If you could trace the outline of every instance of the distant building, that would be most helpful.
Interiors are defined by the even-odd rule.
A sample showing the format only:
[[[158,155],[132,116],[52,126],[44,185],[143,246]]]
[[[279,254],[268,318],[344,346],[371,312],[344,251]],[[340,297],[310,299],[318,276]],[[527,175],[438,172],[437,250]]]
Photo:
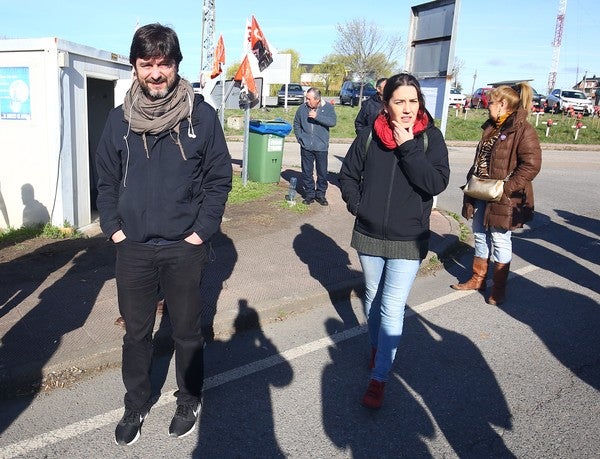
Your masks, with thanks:
[[[299,66],[302,71],[300,79],[301,85],[310,87],[316,85],[314,84],[324,85],[326,81],[326,75],[319,73],[315,73],[314,71],[317,64],[306,64],[300,63]]]
[[[600,79],[595,75],[590,78],[585,78],[571,88],[583,91],[588,97],[594,98],[596,89],[600,86]]]

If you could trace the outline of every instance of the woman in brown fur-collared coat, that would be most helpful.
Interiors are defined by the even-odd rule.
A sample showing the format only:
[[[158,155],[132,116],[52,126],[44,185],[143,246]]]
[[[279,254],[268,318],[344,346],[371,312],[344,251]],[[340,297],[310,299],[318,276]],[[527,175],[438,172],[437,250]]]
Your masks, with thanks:
[[[505,179],[503,194],[499,202],[488,202],[464,196],[462,216],[472,220],[475,248],[472,277],[464,283],[452,285],[455,290],[484,290],[489,260],[494,261],[493,286],[490,295],[487,300],[488,304],[500,305],[504,302],[507,282],[512,256],[511,232],[533,218],[534,204],[532,181],[539,172],[541,165],[541,146],[535,129],[527,120],[532,98],[532,88],[526,83],[520,83],[514,86],[499,86],[490,92],[489,118],[483,125],[483,134],[476,151],[474,164],[469,171],[467,179],[474,175],[484,178]]]

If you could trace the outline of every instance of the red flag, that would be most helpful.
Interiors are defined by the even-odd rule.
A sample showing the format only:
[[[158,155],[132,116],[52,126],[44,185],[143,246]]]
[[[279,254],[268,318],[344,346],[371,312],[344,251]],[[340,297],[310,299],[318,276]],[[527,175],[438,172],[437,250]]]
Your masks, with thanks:
[[[237,81],[241,82],[240,101],[240,105],[247,105],[252,103],[257,100],[258,93],[254,79],[251,70],[247,54],[243,60],[233,79]]]
[[[264,37],[260,28],[254,16],[252,16],[252,22],[251,20],[249,39],[251,49],[258,61],[258,65],[261,72],[269,66],[273,61],[272,54],[269,49],[267,41]]]
[[[222,35],[220,35],[216,48],[214,53],[213,66],[211,74],[211,79],[215,78],[222,73],[222,65],[225,64],[225,49]]]

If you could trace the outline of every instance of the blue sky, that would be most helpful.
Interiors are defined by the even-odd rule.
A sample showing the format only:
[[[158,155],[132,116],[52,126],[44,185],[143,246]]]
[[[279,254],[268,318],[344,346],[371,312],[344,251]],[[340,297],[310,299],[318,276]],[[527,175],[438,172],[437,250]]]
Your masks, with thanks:
[[[200,64],[202,13],[202,0],[157,1],[107,0],[100,2],[30,0],[17,2],[4,2],[0,19],[0,38],[28,38],[55,37],[127,56],[132,35],[137,23],[161,22],[172,26],[178,32],[184,57],[180,70],[187,79],[197,80]],[[479,0],[461,0],[455,55],[464,63],[459,80],[465,93],[494,81],[510,79],[533,79],[532,86],[545,94],[551,65],[556,18],[560,0],[504,0],[498,3]],[[317,63],[326,55],[333,52],[332,46],[337,36],[336,25],[361,17],[376,24],[386,33],[398,33],[406,41],[410,7],[426,0],[374,3],[370,10],[365,9],[365,2],[356,0],[336,0],[324,1],[312,6],[269,0],[244,1],[238,0],[216,0],[216,33],[224,36],[228,64],[239,62],[246,19],[254,15],[270,43],[279,50],[290,48],[297,50],[303,63]],[[597,0],[568,0],[556,87],[570,87],[587,75],[600,77],[600,49],[597,30],[600,7]]]

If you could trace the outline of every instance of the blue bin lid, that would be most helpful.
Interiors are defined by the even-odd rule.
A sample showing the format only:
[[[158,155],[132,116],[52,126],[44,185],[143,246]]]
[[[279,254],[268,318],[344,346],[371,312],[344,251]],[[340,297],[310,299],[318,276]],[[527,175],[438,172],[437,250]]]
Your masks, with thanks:
[[[271,134],[279,136],[284,137],[290,133],[292,129],[292,125],[281,118],[277,118],[277,119],[269,121],[257,120],[250,120],[249,127],[249,131],[254,133],[265,134]]]

